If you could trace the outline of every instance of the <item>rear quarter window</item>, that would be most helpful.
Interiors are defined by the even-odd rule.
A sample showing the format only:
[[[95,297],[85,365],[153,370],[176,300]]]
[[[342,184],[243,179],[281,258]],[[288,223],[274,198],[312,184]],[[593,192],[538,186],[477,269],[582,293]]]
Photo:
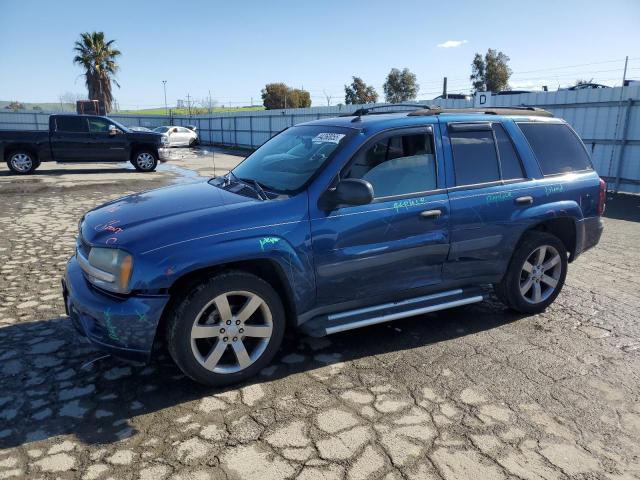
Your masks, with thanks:
[[[525,123],[518,123],[519,127],[527,139],[537,159],[543,174],[550,175],[591,169],[592,165],[589,157],[583,145],[575,133],[565,124]]]

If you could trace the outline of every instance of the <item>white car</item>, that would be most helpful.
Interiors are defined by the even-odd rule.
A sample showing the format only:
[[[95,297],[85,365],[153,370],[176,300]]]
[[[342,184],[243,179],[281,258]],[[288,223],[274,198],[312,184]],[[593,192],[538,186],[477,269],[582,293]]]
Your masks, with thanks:
[[[199,140],[197,133],[187,128],[180,126],[161,126],[154,129],[153,132],[160,133],[167,136],[168,140],[167,146],[173,147],[182,146],[189,146],[191,147],[197,145]]]

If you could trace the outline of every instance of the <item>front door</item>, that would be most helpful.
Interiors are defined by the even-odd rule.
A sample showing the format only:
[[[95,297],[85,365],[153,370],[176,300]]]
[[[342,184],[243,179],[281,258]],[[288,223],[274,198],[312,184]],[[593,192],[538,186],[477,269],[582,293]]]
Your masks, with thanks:
[[[378,135],[357,152],[351,162],[341,173],[341,178],[359,178],[370,182],[374,191],[374,202],[363,206],[346,206],[330,211],[312,210],[311,228],[317,281],[318,301],[325,304],[362,299],[364,303],[382,301],[382,295],[394,296],[403,291],[410,297],[412,290],[442,282],[442,267],[449,249],[448,227],[449,219],[449,203],[444,187],[443,170],[438,159],[441,155],[440,143],[433,133],[433,126],[418,128],[400,129]]]
[[[55,117],[54,124],[55,128],[50,135],[53,156],[56,161],[86,161],[90,137],[88,130],[87,121],[86,117],[82,116],[65,115]]]
[[[89,156],[88,160],[95,161],[128,161],[127,142],[126,134],[116,127],[116,135],[109,135],[109,126],[113,124],[106,119],[95,117],[89,117],[88,122],[90,135],[89,152]]]

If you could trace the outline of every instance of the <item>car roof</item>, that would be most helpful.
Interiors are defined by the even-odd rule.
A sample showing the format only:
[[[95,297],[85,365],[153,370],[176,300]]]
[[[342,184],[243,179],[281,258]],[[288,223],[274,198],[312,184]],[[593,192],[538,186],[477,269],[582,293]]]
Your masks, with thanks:
[[[429,115],[407,115],[412,112],[403,112],[356,116],[346,116],[326,118],[298,124],[295,126],[315,126],[344,127],[372,133],[389,129],[451,122],[495,122],[507,119],[523,122],[533,121],[541,122],[564,123],[562,119],[547,116],[529,115],[523,111],[523,113],[504,115],[492,113],[486,113],[469,111],[468,113],[458,111],[449,113],[445,112]]]

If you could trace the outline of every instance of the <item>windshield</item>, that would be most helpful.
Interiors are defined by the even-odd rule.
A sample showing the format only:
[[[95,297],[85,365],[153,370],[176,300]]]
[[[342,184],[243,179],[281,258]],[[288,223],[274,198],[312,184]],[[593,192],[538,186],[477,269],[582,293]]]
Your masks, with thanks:
[[[263,145],[240,164],[232,172],[239,179],[258,182],[263,188],[282,193],[293,193],[303,187],[320,169],[334,152],[344,144],[346,140],[354,130],[346,128],[314,125],[293,127],[277,135]]]
[[[166,133],[169,129],[169,127],[165,126],[161,126],[154,129],[153,130],[154,132],[161,133]]]

